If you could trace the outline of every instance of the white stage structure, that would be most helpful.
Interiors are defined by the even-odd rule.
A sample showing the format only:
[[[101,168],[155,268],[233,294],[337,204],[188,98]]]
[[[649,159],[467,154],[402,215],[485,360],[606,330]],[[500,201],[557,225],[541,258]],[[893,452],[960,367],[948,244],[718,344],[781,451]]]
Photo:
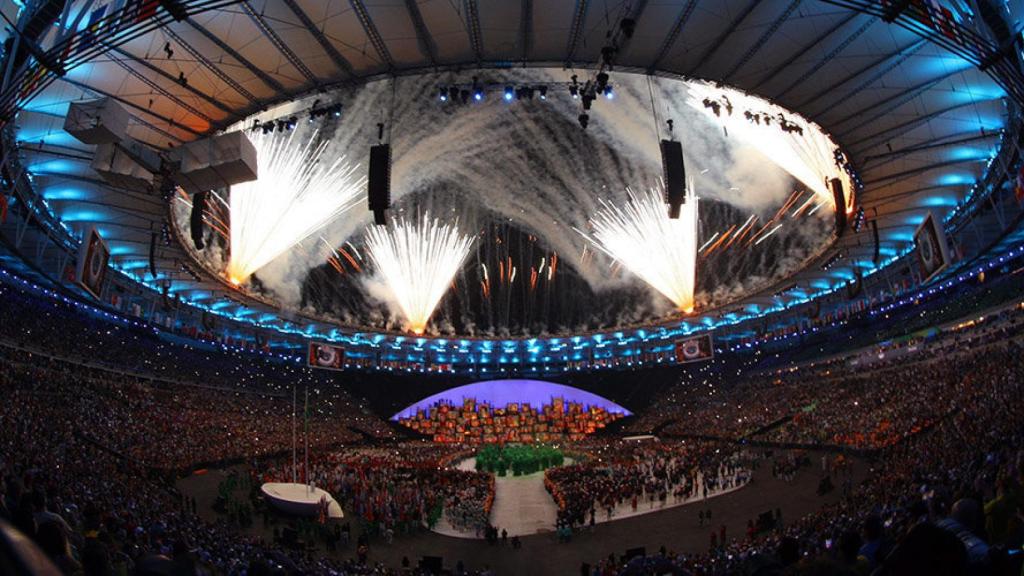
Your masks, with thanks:
[[[280,483],[272,482],[261,485],[261,491],[266,501],[272,506],[280,511],[291,515],[313,517],[319,516],[322,506],[327,505],[327,518],[343,518],[343,513],[341,507],[328,492],[318,488],[299,483]]]

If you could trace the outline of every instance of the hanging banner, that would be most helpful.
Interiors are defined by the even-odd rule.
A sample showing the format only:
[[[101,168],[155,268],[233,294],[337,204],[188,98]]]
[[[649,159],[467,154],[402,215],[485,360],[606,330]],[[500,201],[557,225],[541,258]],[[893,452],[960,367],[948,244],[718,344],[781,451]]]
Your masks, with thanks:
[[[79,249],[78,259],[75,279],[78,284],[96,298],[100,298],[103,283],[105,276],[110,255],[109,247],[94,227],[90,227],[86,232],[83,242]]]
[[[950,261],[944,230],[935,221],[930,213],[915,232],[914,239],[916,247],[917,270],[920,284],[925,284],[933,277],[947,267]]]

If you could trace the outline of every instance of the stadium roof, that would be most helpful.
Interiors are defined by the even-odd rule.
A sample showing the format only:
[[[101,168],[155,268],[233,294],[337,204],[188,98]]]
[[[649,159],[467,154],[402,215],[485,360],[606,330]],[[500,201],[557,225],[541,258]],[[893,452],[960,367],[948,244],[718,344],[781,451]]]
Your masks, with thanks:
[[[89,46],[65,52],[72,63],[81,49],[81,62],[69,66],[65,76],[42,81],[37,94],[19,105],[16,134],[25,167],[55,213],[77,233],[94,222],[110,241],[115,261],[125,268],[146,268],[152,230],[159,231],[168,209],[159,197],[110,188],[89,167],[94,147],[81,144],[61,129],[70,102],[108,96],[120,101],[135,117],[129,135],[160,149],[201,137],[271,105],[313,92],[356,84],[381,76],[427,71],[550,65],[591,69],[599,62],[608,31],[624,18],[635,20],[635,32],[619,49],[617,68],[708,79],[761,95],[822,125],[848,154],[863,183],[860,200],[869,218],[877,219],[883,259],[909,248],[914,230],[929,211],[945,216],[967,197],[997,151],[1009,114],[1016,114],[1015,88],[993,78],[999,66],[982,73],[964,38],[978,37],[998,47],[990,22],[971,12],[967,2],[937,2],[927,21],[907,10],[891,24],[879,16],[883,3],[798,0],[634,1],[603,3],[586,0],[447,0],[264,0],[179,2],[190,14],[177,22],[161,7],[153,14],[139,15],[135,33],[117,30],[110,14],[131,9],[141,2],[70,1],[62,22],[43,36],[42,47],[56,52],[68,38],[91,33]],[[849,281],[856,269],[872,270],[873,243],[867,234],[847,234],[836,246],[846,254],[840,265],[826,270],[812,265],[788,281],[797,283],[793,299]],[[181,247],[160,245],[157,266],[174,291],[197,301],[219,300],[232,289],[214,278],[195,279],[181,267],[189,259]],[[762,310],[778,301],[767,292],[749,301]],[[3,12],[14,22],[18,3],[5,2]],[[236,295],[225,307],[242,311]]]

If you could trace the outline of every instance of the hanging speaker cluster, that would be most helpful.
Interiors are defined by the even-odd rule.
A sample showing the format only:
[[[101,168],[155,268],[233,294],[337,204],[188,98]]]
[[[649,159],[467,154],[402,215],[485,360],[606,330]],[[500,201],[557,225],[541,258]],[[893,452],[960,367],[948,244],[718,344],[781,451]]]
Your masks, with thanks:
[[[206,208],[207,200],[207,191],[194,193],[192,200],[192,209],[190,215],[190,232],[191,238],[197,250],[201,250],[205,248],[204,235],[204,225],[203,216]]]
[[[370,147],[370,155],[368,185],[368,199],[369,209],[373,212],[375,224],[381,226],[386,224],[386,210],[390,208],[390,191],[391,157],[389,144],[381,144]]]
[[[686,202],[686,182],[685,168],[681,143],[673,140],[660,140],[663,165],[663,172],[665,191],[665,200],[669,207],[669,219],[679,219],[681,207]]]
[[[847,225],[847,220],[845,195],[842,182],[839,178],[833,178],[828,182],[833,193],[835,205],[835,227],[837,237],[842,237]]]

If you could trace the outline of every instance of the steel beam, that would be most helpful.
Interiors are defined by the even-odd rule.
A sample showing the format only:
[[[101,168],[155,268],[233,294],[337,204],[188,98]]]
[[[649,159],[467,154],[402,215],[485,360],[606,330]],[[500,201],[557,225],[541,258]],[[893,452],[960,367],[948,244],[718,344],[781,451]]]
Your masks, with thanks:
[[[689,0],[677,17],[673,26],[663,42],[656,56],[647,69],[648,75],[655,72],[674,46],[686,24],[692,15],[695,8],[697,0]]]
[[[803,0],[792,0],[782,14],[777,18],[773,22],[761,36],[734,65],[723,77],[723,81],[727,81],[741,68],[752,59],[754,55],[764,47],[768,41],[778,30],[799,6]]]
[[[355,12],[364,30],[382,61],[385,63],[389,71],[395,68],[394,63],[386,44],[380,34],[371,18],[367,9],[361,0],[350,0],[350,4]]]
[[[355,75],[351,64],[340,53],[324,34],[316,25],[299,5],[295,0],[282,0],[296,16],[329,57],[338,69],[344,72],[350,77]]]
[[[256,12],[249,0],[244,0],[240,3],[243,9],[261,32],[289,62],[310,83],[316,85],[320,84],[319,80],[298,56],[291,49],[261,15]]]

